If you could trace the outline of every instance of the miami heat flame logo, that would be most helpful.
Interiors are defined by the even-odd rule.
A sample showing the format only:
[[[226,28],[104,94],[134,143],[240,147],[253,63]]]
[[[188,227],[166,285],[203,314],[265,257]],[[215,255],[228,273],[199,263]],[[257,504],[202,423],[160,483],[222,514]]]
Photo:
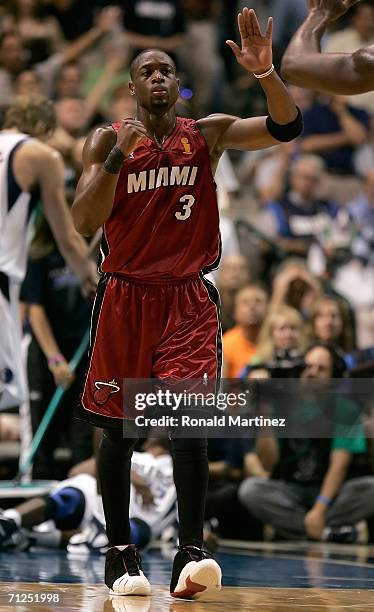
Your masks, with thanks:
[[[184,149],[183,153],[186,155],[190,155],[191,153],[191,146],[189,142],[188,138],[184,137],[185,138],[181,138],[181,144],[182,144]]]
[[[120,391],[120,387],[114,379],[110,382],[96,381],[95,384],[96,390],[93,395],[95,403],[99,405],[104,405],[108,400],[111,395]]]

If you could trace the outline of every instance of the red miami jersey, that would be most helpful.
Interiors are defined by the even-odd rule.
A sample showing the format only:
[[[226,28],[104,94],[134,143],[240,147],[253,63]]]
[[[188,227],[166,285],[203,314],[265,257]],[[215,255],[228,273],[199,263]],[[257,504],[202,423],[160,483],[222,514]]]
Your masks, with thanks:
[[[143,140],[123,162],[116,190],[112,212],[105,224],[101,246],[101,271],[111,273],[116,273],[142,280],[169,280],[192,276],[216,268],[219,262],[220,248],[219,218],[215,184],[211,169],[209,151],[205,140],[194,120],[177,117],[174,129],[161,148],[150,138]],[[118,132],[122,123],[115,123],[111,126]]]

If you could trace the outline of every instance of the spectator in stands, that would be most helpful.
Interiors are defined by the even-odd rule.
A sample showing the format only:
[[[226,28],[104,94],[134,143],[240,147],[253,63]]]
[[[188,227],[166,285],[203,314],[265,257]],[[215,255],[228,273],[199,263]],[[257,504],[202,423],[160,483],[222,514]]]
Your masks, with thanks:
[[[266,207],[267,202],[283,197],[286,186],[286,176],[294,150],[293,143],[285,143],[266,150],[244,152],[242,156],[238,170],[238,175],[242,183],[246,184],[250,184],[254,186],[257,199],[261,205],[260,213],[261,217],[259,221],[261,227],[266,234],[270,236],[277,235],[277,224],[272,215]]]
[[[56,105],[57,116],[59,127],[66,131],[71,137],[76,138],[87,133],[87,130],[99,123],[105,123],[106,108],[102,101],[111,85],[113,78],[118,74],[122,67],[123,61],[121,57],[113,56],[106,63],[94,86],[88,95],[83,98],[65,95],[57,100]],[[67,87],[64,92],[67,94]]]
[[[370,125],[369,136],[367,140],[360,148],[356,150],[354,157],[354,164],[356,173],[361,177],[365,177],[374,166],[374,116],[371,116]]]
[[[352,53],[360,49],[374,44],[374,6],[371,0],[364,0],[352,8],[349,26],[330,35],[327,40],[323,50],[328,53]],[[368,92],[368,93],[350,96],[349,101],[350,105],[356,107],[365,109],[368,113],[374,113],[374,92]]]
[[[227,539],[256,540],[262,539],[262,529],[261,522],[253,518],[247,510],[238,499],[238,491],[241,481],[245,478],[256,476],[267,478],[268,474],[264,469],[254,449],[254,441],[241,438],[216,439],[210,438],[208,442],[209,474],[209,485],[205,513],[205,520],[209,522],[214,535]]]
[[[268,306],[268,295],[265,289],[259,284],[251,284],[241,289],[235,297],[234,318],[236,324],[234,328],[226,332],[223,337],[224,376],[228,378],[234,378],[239,376],[241,371],[254,355],[256,351],[256,345],[261,327],[265,318]]]
[[[63,65],[74,61],[99,41],[104,35],[109,33],[115,26],[118,18],[118,10],[106,9],[99,13],[96,26],[87,32],[60,52],[53,54],[46,60],[33,66],[33,70],[42,81],[44,90],[50,96],[55,81],[56,75]],[[15,93],[15,87],[14,80],[21,71],[26,67],[27,59],[24,46],[22,40],[18,34],[9,32],[0,35],[0,108],[6,108],[12,103]]]
[[[298,86],[289,84],[288,87],[289,92],[296,105],[300,108],[303,114],[312,107],[314,99],[315,94],[311,91]]]
[[[72,98],[61,101],[59,122],[56,129],[50,137],[47,142],[62,155],[65,167],[65,196],[69,202],[73,201],[78,178],[82,170],[82,151],[85,138],[83,134],[85,134],[85,105],[81,100]],[[82,116],[78,115],[79,111],[82,111]]]
[[[332,407],[330,394],[324,398],[322,393],[313,393],[314,385],[308,388],[308,399],[298,399],[297,415],[303,428],[302,437],[294,439],[286,438],[278,439],[267,430],[265,435],[258,437],[256,446],[259,457],[265,467],[271,470],[271,479],[253,478],[245,480],[238,491],[240,500],[254,516],[274,526],[276,536],[296,539],[308,537],[315,540],[338,540],[348,533],[351,541],[358,538],[358,523],[374,516],[374,477],[370,475],[370,469],[367,452],[367,444],[357,405],[347,398],[335,394]],[[321,388],[328,384],[329,378],[340,378],[344,373],[345,363],[331,346],[317,343],[304,354],[306,367],[302,377],[306,380],[319,380]],[[322,422],[325,429],[331,423],[331,431],[323,438],[304,438],[306,422],[310,430],[310,418],[313,413],[316,423]]]
[[[356,149],[367,140],[369,131],[369,115],[363,110],[351,106],[347,97],[335,95],[327,98],[327,103],[316,104],[304,114],[304,130],[301,140],[301,150],[305,153],[319,154],[325,162],[329,172],[338,175],[354,175],[353,155]]]
[[[113,91],[112,99],[110,101],[109,105],[106,109],[106,119],[114,122],[122,120],[125,117],[131,117],[136,115],[134,115],[136,108],[135,109],[134,97],[130,93],[129,88],[127,87],[120,86]]]
[[[217,286],[220,292],[221,306],[221,322],[223,333],[235,325],[233,316],[235,297],[238,291],[247,285],[250,281],[250,272],[247,260],[241,254],[232,254],[225,257],[220,266],[217,281]]]
[[[374,346],[374,264],[371,258],[368,262],[367,258],[369,251],[372,259],[372,249],[363,238],[359,236],[353,241],[352,248],[352,258],[338,269],[333,279],[332,284],[333,290],[346,301],[350,309],[353,309],[355,344],[359,350]]]
[[[186,69],[191,79],[193,94],[194,116],[199,117],[208,115],[211,111],[212,97],[219,67],[219,60],[217,52],[218,38],[218,25],[216,21],[219,7],[217,0],[183,0],[183,4],[187,21],[186,26],[187,39],[181,51]]]
[[[370,228],[371,232],[374,232],[374,165],[369,171],[366,176],[363,184],[361,193],[352,201],[348,205],[349,212],[353,220],[361,231],[365,232],[365,229]]]
[[[260,203],[265,203],[270,200],[278,199],[282,197],[287,186],[288,178],[287,174],[290,166],[290,163],[298,157],[298,139],[291,142],[281,144],[268,149],[244,152],[241,157],[238,172],[239,178],[243,181],[253,183]],[[289,84],[288,90],[295,103],[304,114],[312,105],[313,101],[313,93],[308,90],[297,87]],[[268,219],[264,220],[266,227]]]
[[[43,85],[42,81],[36,73],[32,70],[23,70],[17,77],[15,84],[15,94],[18,95],[44,94]]]
[[[32,331],[32,339],[28,354],[28,376],[30,392],[30,401],[33,431],[35,432],[52,396],[56,386],[61,385],[67,390],[52,425],[48,430],[36,456],[33,468],[33,477],[51,479],[64,477],[54,459],[54,451],[62,442],[72,449],[71,465],[87,459],[92,453],[92,428],[88,426],[76,427],[73,421],[73,409],[78,400],[86,364],[83,358],[74,376],[68,364],[89,326],[92,306],[92,302],[81,296],[79,280],[68,267],[57,249],[55,241],[43,216],[38,225],[31,249],[31,256],[21,294],[22,301],[28,304],[28,316]]]
[[[286,304],[295,308],[301,312],[306,318],[309,314],[313,304],[318,296],[322,295],[322,287],[318,279],[309,272],[304,261],[296,258],[289,258],[280,266],[273,280],[273,288],[271,296],[270,310],[276,309],[280,304]]]
[[[77,62],[69,62],[61,67],[56,76],[54,88],[54,96],[56,99],[69,98],[77,98],[81,96],[81,91],[83,75],[80,67]]]
[[[7,32],[11,31],[17,33],[21,38],[26,47],[32,52],[34,42],[44,42],[46,50],[48,54],[60,51],[64,44],[64,36],[60,26],[56,18],[47,14],[45,4],[40,0],[8,0],[6,8],[7,12],[2,22],[2,31]]]
[[[101,99],[101,107],[107,107],[109,104],[114,91],[123,88],[128,89],[128,85],[130,80],[129,63],[130,52],[124,31],[115,29],[111,37],[106,37],[103,41],[98,53],[87,54],[82,62],[84,68],[83,73],[83,80],[81,88],[81,96],[85,98],[91,95],[97,86],[97,83],[106,79],[105,91],[102,92]]]
[[[98,11],[105,5],[112,4],[112,2],[104,0],[47,0],[46,4],[48,13],[56,18],[62,28],[65,38],[69,41],[75,40],[84,33],[91,29]]]
[[[348,311],[342,301],[331,296],[324,295],[317,299],[312,308],[310,319],[309,339],[328,343],[346,353],[351,352],[354,348],[354,335]]]
[[[237,73],[237,67],[233,57],[231,51],[226,43],[226,39],[235,39],[237,32],[237,15],[241,7],[231,0],[221,0],[221,13],[219,35],[219,51],[224,63],[225,71],[225,75],[230,84],[233,82]],[[260,15],[257,11],[257,7],[254,6],[257,16],[260,17]]]
[[[18,74],[20,73],[24,66],[24,49],[21,40],[18,35],[11,33],[2,33],[0,36],[0,107],[3,109],[11,104],[14,96],[13,85],[13,81]]]
[[[85,129],[87,125],[85,103],[82,99],[76,98],[63,98],[55,104],[58,123],[68,134],[74,138],[81,136],[85,133]]]
[[[117,56],[107,60],[100,75],[91,91],[84,97],[79,96],[80,83],[79,78],[80,70],[77,64],[67,66],[62,72],[71,71],[71,82],[69,73],[63,86],[56,89],[62,94],[55,104],[58,117],[58,126],[48,143],[61,153],[65,161],[67,182],[66,186],[69,190],[75,189],[77,175],[81,173],[82,167],[82,152],[87,130],[98,123],[112,122],[133,115],[134,109],[134,103],[127,86],[125,95],[127,103],[118,105],[117,114],[105,104],[105,97],[112,84],[113,80],[123,66],[123,57]]]
[[[264,322],[259,335],[256,352],[251,362],[252,364],[267,363],[283,359],[292,359],[300,356],[304,353],[305,345],[304,322],[301,315],[297,310],[286,305],[281,305],[277,308],[269,312]]]
[[[350,14],[350,21],[347,27],[329,35],[328,39],[324,48],[326,52],[335,53],[351,53],[363,47],[369,46],[374,43],[374,8],[371,0],[361,0],[357,6],[352,7]]]
[[[143,50],[149,48],[157,48],[167,52],[175,61],[177,58],[177,53],[184,41],[186,29],[185,15],[180,0],[165,0],[163,3],[156,0],[151,0],[144,2],[141,0],[123,0],[122,5],[124,9],[124,22],[126,33],[126,40],[131,45],[132,51],[130,60]]]
[[[355,199],[349,203],[347,208],[352,220],[352,237],[350,246],[351,257],[347,260],[337,269],[332,281],[333,289],[346,299],[354,310],[356,324],[357,346],[360,349],[368,348],[374,345],[374,221],[374,169],[372,166],[363,182],[361,191]]]
[[[285,196],[277,201],[270,201],[265,209],[273,215],[279,239],[279,245],[285,250],[291,254],[306,256],[312,242],[328,231],[332,220],[339,210],[335,203],[321,199],[318,194],[324,175],[324,162],[317,156],[308,155],[301,157],[291,164],[290,187]]]
[[[307,15],[306,4],[297,0],[272,0],[271,13],[274,20],[274,32],[273,43],[277,51],[278,57],[281,56],[288,45],[293,35],[302,23]]]

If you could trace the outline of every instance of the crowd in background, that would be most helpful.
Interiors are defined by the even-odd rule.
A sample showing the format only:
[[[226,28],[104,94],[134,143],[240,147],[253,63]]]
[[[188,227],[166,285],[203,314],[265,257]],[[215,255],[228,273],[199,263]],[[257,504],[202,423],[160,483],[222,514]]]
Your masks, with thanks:
[[[223,375],[228,378],[278,378],[296,376],[310,378],[373,377],[374,369],[374,92],[350,97],[323,95],[289,86],[304,118],[304,133],[298,140],[266,150],[224,154],[217,173],[223,253],[220,269],[212,276],[221,294],[223,338]],[[177,106],[178,114],[196,118],[215,112],[251,116],[265,113],[266,103],[258,81],[242,71],[224,40],[237,38],[236,14],[246,3],[227,0],[111,0],[11,0],[0,2],[0,117],[19,94],[44,93],[55,102],[59,126],[48,142],[64,156],[66,197],[71,203],[81,170],[81,154],[84,141],[92,127],[135,115],[127,84],[131,59],[142,49],[158,47],[174,57],[181,80],[181,96]],[[206,521],[223,537],[262,538],[264,521],[272,536],[321,538],[312,503],[331,467],[336,451],[343,450],[347,458],[342,485],[336,491],[336,503],[330,508],[325,537],[350,522],[352,540],[358,537],[357,525],[367,520],[369,537],[374,537],[370,520],[374,515],[371,406],[365,401],[366,416],[356,437],[348,443],[337,435],[327,440],[299,440],[300,445],[268,438],[235,445],[227,440],[210,441],[211,479]],[[25,327],[31,337],[27,359],[32,427],[34,433],[57,385],[62,384],[68,391],[36,458],[33,470],[34,478],[64,478],[72,466],[89,458],[93,453],[92,429],[73,424],[72,409],[79,395],[85,363],[74,374],[67,365],[89,324],[91,305],[80,294],[79,283],[59,253],[40,206],[21,298]],[[325,52],[349,52],[374,43],[374,3],[362,1],[322,40]],[[278,69],[285,47],[307,13],[304,0],[253,0],[251,4],[263,25],[271,14],[274,18],[274,60]],[[0,415],[1,440],[18,440],[20,435],[17,414]],[[47,352],[62,355],[58,363],[48,363]],[[231,521],[233,511],[241,520]]]

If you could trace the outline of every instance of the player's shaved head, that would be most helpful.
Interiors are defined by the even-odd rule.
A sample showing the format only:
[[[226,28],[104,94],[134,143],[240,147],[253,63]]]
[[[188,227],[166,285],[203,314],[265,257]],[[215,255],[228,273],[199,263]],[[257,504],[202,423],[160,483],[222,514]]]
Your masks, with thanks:
[[[130,68],[130,75],[132,80],[135,73],[138,68],[142,63],[148,56],[152,56],[152,54],[155,54],[164,56],[166,62],[172,65],[175,71],[176,67],[174,60],[165,52],[159,49],[153,48],[155,49],[147,49],[141,52],[135,57],[131,63]]]

